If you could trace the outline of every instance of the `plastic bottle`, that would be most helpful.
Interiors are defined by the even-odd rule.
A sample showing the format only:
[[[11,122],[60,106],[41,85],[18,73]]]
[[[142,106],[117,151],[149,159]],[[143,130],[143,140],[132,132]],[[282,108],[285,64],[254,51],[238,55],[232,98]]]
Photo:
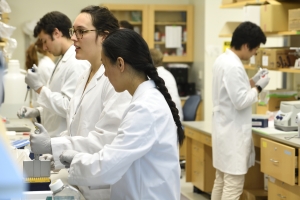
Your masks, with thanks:
[[[68,185],[64,185],[60,178],[57,181],[49,185],[50,188],[53,193],[52,198],[52,200],[80,200],[80,194],[78,190],[73,187]]]
[[[8,68],[6,73],[3,78],[4,83],[5,95],[4,103],[1,106],[1,115],[10,118],[15,118],[16,116],[17,111],[22,107],[20,106],[29,106],[29,103],[30,99],[28,96],[26,102],[24,102],[25,97],[27,90],[27,86],[25,82],[25,73],[21,73],[21,71],[25,71],[20,69],[20,65],[18,60],[9,60],[8,64]]]

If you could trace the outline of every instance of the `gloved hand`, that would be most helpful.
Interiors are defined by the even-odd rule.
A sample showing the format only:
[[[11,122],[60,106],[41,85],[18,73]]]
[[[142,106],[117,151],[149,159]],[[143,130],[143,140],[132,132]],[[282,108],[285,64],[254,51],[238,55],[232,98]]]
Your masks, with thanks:
[[[70,166],[75,155],[79,153],[80,152],[78,152],[74,150],[66,150],[64,151],[63,151],[59,158],[60,158],[60,162],[64,165],[65,165],[65,168],[70,168]]]
[[[50,161],[51,165],[51,170],[54,170],[55,168],[54,160],[52,155],[50,154],[44,154],[38,158],[40,159],[38,160],[43,161]]]
[[[40,113],[38,109],[34,108],[26,107],[27,106],[22,106],[22,108],[17,112],[17,116],[21,119],[22,118],[34,118],[40,115]]]
[[[261,70],[260,70],[251,78],[254,82],[256,84],[260,79],[261,78],[269,73],[267,69],[263,69]]]
[[[33,71],[30,69],[28,69],[27,74],[25,77],[25,83],[31,88],[35,91],[36,91],[41,87],[43,86],[43,83],[41,82],[40,75],[38,72],[38,67],[34,64],[32,68],[33,68],[35,72],[31,72]]]
[[[263,90],[268,84],[270,79],[269,76],[266,76],[260,79],[259,80],[256,84],[257,85],[261,87]]]
[[[34,123],[40,131],[40,134],[35,134],[34,132],[30,134],[30,144],[32,152],[36,154],[52,154],[51,144],[51,140],[49,135],[47,131],[42,125],[38,123]]]

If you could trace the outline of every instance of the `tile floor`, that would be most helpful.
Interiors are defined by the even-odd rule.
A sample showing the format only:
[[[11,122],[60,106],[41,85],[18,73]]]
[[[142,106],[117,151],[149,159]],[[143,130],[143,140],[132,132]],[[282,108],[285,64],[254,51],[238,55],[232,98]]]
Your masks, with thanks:
[[[210,195],[203,193],[205,194],[198,194],[193,192],[193,187],[192,183],[187,183],[185,180],[185,172],[186,171],[182,170],[182,176],[180,184],[181,182],[181,200],[208,200],[210,199]]]

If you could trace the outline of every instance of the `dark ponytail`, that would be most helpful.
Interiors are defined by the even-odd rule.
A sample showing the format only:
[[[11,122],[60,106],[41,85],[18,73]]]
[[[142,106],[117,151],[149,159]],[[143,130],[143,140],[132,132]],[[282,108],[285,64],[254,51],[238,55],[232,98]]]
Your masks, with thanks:
[[[148,46],[144,39],[137,33],[132,30],[128,29],[121,29],[116,31],[109,34],[102,44],[103,48],[102,50],[105,56],[109,58],[111,63],[115,63],[118,57],[122,57],[124,61],[130,65],[133,69],[139,72],[143,72],[145,75],[155,82],[157,89],[161,92],[169,106],[175,123],[177,126],[177,135],[179,144],[182,145],[185,136],[182,127],[178,111],[175,104],[172,100],[170,95],[166,87],[163,78],[159,77],[155,67],[152,60]]]

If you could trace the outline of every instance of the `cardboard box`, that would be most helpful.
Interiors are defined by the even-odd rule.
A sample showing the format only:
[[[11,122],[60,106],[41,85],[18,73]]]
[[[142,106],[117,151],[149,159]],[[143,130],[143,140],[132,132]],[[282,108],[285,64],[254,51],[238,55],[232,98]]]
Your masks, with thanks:
[[[222,4],[228,4],[235,3],[237,1],[235,0],[222,0]]]
[[[261,17],[260,11],[261,13],[260,9],[260,5],[247,5],[243,7],[243,16],[244,20],[242,21],[249,21],[256,24],[256,25],[260,26],[260,15]]]
[[[260,26],[264,32],[270,32],[287,31],[288,29],[288,10],[291,9],[299,8],[300,7],[300,3],[292,2],[285,2],[269,1],[268,3],[261,6],[261,17]]]
[[[291,55],[288,53],[292,53],[296,51],[294,50],[292,50],[287,47],[282,47],[284,48],[266,48],[262,50],[262,67],[271,68],[284,68],[293,67],[297,58],[295,55]]]
[[[300,30],[300,9],[291,9],[288,11],[289,27],[289,31],[298,30]]]
[[[262,67],[262,49],[258,49],[256,55],[253,55],[250,59],[250,66],[257,67],[257,68]]]

